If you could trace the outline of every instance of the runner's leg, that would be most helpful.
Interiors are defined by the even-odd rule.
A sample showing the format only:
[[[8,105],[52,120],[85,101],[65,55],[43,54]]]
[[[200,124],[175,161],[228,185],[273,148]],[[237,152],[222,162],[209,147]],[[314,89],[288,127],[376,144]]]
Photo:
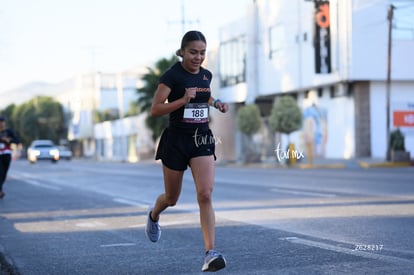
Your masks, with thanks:
[[[164,184],[165,192],[158,197],[155,204],[150,217],[154,220],[158,220],[159,215],[163,211],[168,207],[174,206],[178,200],[181,192],[182,183],[184,171],[179,171],[170,169],[164,165],[163,166]]]
[[[197,198],[200,210],[200,221],[202,232],[204,239],[205,247],[206,251],[214,249],[215,241],[215,214],[212,205],[212,194],[214,182],[214,155],[204,156],[192,158],[190,161],[190,165],[196,188],[197,194]]]

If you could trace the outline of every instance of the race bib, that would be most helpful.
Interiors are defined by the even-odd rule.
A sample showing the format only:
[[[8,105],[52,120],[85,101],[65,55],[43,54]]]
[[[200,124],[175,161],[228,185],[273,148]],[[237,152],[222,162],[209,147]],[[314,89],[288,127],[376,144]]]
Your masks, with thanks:
[[[184,110],[183,121],[189,123],[203,123],[208,122],[209,109],[208,104],[209,103],[188,103],[187,105],[186,103]]]

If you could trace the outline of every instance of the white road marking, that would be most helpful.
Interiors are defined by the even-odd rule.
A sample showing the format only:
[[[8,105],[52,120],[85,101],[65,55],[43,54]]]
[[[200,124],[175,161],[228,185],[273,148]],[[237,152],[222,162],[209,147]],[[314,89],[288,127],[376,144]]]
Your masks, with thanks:
[[[149,206],[150,205],[140,203],[136,201],[122,198],[113,198],[113,201],[116,202],[125,204],[135,206],[142,208],[148,208]]]
[[[329,197],[327,198],[336,197],[338,196],[335,194],[323,193],[308,191],[303,191],[291,190],[279,188],[272,188],[271,191],[281,193],[285,193],[297,195],[313,196],[320,197]]]
[[[76,223],[75,226],[83,228],[91,228],[102,227],[106,225],[105,223],[98,221],[93,221],[89,222],[86,222]]]
[[[35,186],[48,189],[53,190],[55,190],[58,191],[62,189],[59,187],[54,186],[42,183],[39,182],[39,181],[28,179],[24,180],[23,181],[25,182],[34,186]]]
[[[135,224],[128,226],[128,228],[141,228],[146,226],[146,224]]]
[[[99,246],[103,248],[106,247],[121,247],[132,246],[136,246],[136,243],[117,243],[113,244],[104,244]]]

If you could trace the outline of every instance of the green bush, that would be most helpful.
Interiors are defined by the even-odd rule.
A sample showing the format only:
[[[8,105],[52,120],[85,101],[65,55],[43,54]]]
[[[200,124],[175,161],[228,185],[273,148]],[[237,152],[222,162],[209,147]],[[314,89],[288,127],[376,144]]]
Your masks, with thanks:
[[[272,109],[269,119],[270,128],[274,131],[286,134],[289,134],[295,131],[300,129],[302,126],[302,113],[296,102],[294,98],[290,96],[282,96],[276,100]]]
[[[405,142],[403,133],[399,130],[401,129],[397,129],[392,132],[391,131],[390,140],[390,148],[395,151],[405,151]]]
[[[245,134],[250,136],[256,133],[257,133],[260,128],[261,120],[260,115],[260,111],[257,105],[253,104],[249,105],[246,105],[242,107],[238,110],[237,117],[237,124],[239,131]]]

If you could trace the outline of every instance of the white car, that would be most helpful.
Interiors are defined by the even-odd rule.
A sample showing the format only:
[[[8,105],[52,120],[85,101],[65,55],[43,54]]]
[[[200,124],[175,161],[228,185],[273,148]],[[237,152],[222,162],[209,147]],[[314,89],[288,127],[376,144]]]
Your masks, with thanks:
[[[27,151],[27,156],[28,160],[30,163],[34,163],[38,161],[39,160],[49,160],[55,163],[59,160],[59,150],[51,140],[34,140],[31,144]]]

